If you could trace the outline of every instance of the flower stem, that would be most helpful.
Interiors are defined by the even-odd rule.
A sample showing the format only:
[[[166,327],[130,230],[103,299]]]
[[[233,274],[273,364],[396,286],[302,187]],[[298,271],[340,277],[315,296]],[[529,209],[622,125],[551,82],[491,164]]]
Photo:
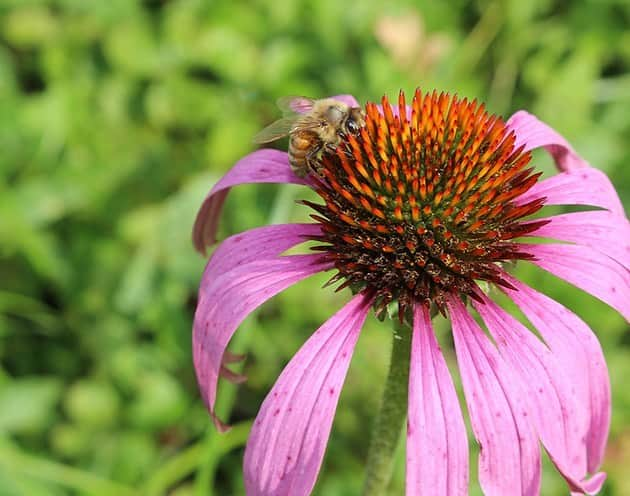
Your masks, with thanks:
[[[386,382],[381,405],[372,434],[367,461],[366,476],[362,496],[383,496],[391,479],[393,468],[393,459],[407,413],[407,405],[411,334],[408,325],[399,325],[396,319],[394,330],[390,366]]]

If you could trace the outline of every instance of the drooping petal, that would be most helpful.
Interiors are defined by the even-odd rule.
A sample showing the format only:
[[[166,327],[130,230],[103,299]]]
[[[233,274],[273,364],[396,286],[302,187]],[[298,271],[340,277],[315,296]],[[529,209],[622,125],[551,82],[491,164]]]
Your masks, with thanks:
[[[242,233],[233,235],[223,241],[213,253],[211,259],[213,266],[226,266],[230,269],[235,269],[241,266],[258,260],[277,257],[290,248],[306,241],[306,237],[321,234],[321,226],[317,224],[296,224],[271,225],[253,229]],[[212,282],[224,272],[214,274],[214,279],[208,279],[202,278],[202,282]]]
[[[630,322],[630,271],[609,257],[584,246],[555,244],[533,245],[519,244],[519,251],[532,255],[536,258],[531,262],[600,299],[615,309]]]
[[[525,391],[531,417],[535,424],[544,446],[552,459],[573,490],[589,494],[592,490],[592,481],[585,480],[587,475],[587,458],[586,435],[590,427],[590,413],[578,395],[573,380],[559,364],[550,350],[519,322],[484,295],[480,294],[481,302],[474,302],[475,308],[484,321],[504,359],[520,379]]]
[[[627,269],[630,269],[630,222],[626,218],[604,210],[580,212],[558,215],[543,219],[536,219],[548,222],[526,236],[546,237],[588,246],[605,254],[617,261]]]
[[[260,149],[246,156],[237,162],[213,187],[204,201],[196,217],[193,229],[193,243],[195,247],[201,254],[205,255],[206,247],[215,243],[215,238],[222,206],[230,188],[235,185],[251,183],[280,183],[307,184],[305,180],[296,176],[290,169],[287,153],[271,149]]]
[[[426,494],[450,496],[468,494],[468,446],[466,430],[456,392],[449,371],[434,334],[428,310],[422,305],[415,305],[409,381],[409,392],[407,438],[406,495],[411,496]]]
[[[586,437],[588,472],[595,473],[602,463],[610,425],[611,408],[610,383],[607,367],[601,347],[595,335],[585,322],[556,301],[540,293],[505,273],[501,275],[516,289],[501,288],[515,302],[538,331],[551,350],[557,362],[571,379],[576,391],[579,404],[584,405],[584,410],[589,416],[589,427]]]
[[[311,493],[321,465],[340,393],[358,336],[371,304],[372,298],[359,294],[316,331],[291,360],[266,398],[252,428],[245,452],[244,467],[247,496],[278,495],[305,496]]]
[[[542,197],[546,198],[545,205],[589,205],[603,208],[621,216],[625,216],[623,207],[614,187],[607,176],[600,170],[589,167],[566,171],[538,182],[525,193],[516,199],[517,204],[522,205]]]
[[[503,360],[458,298],[453,297],[448,304],[449,314],[451,319],[456,353],[473,431],[480,445],[479,468],[479,481],[486,496],[522,495],[539,495],[541,479],[541,464],[540,451],[534,426],[529,417],[528,407],[519,380]]]
[[[542,146],[551,155],[561,173],[536,184],[528,191],[517,199],[517,203],[524,204],[541,197],[546,197],[545,205],[588,205],[601,207],[619,215],[625,217],[623,206],[615,189],[606,174],[594,168],[574,150],[564,137],[531,114],[525,111],[517,111],[506,123],[509,128],[514,131],[516,137],[515,148],[523,146],[525,152]]]
[[[560,134],[531,114],[525,111],[521,110],[512,115],[506,123],[507,127],[514,131],[516,136],[515,147],[524,146],[524,151],[529,151],[543,146],[553,158],[557,166],[560,171],[568,171],[588,167],[591,165],[577,154],[566,140]]]
[[[571,490],[571,496],[579,496],[584,494],[591,495],[595,495],[599,493],[603,485],[606,480],[606,473],[602,472],[599,472],[594,475],[587,481],[583,482],[578,486]]]
[[[287,249],[304,241],[304,236],[316,233],[319,228],[312,224],[300,225],[271,225],[235,235],[225,240],[208,262],[200,285],[199,298],[193,325],[193,356],[200,392],[219,429],[224,427],[214,415],[214,405],[218,378],[224,363],[223,356],[230,339],[238,326],[248,314],[261,304],[279,292],[302,279],[317,272],[328,269],[331,265],[320,263],[320,255],[303,255],[279,256]]]

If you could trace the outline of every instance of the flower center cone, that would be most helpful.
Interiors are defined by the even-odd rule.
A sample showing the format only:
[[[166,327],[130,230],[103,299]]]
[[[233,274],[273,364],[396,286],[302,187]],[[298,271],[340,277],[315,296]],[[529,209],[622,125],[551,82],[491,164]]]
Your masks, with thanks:
[[[373,102],[366,105],[366,124],[356,136],[350,135],[331,153],[322,158],[321,178],[315,178],[315,189],[325,203],[304,202],[319,212],[311,216],[321,224],[322,234],[313,238],[323,243],[316,247],[326,259],[333,262],[337,271],[330,282],[344,281],[339,288],[350,286],[356,291],[371,291],[375,296],[375,309],[380,314],[390,302],[398,301],[400,319],[416,302],[435,307],[444,313],[448,294],[476,297],[478,280],[511,287],[501,276],[500,263],[529,258],[513,240],[538,228],[543,222],[523,222],[542,207],[545,199],[541,198],[521,204],[516,199],[535,184],[541,174],[528,167],[531,155],[514,146],[515,136],[500,118],[487,112],[483,105],[443,93],[423,94],[417,89],[409,109],[401,91],[397,109],[391,106],[385,96],[382,100],[382,112]]]

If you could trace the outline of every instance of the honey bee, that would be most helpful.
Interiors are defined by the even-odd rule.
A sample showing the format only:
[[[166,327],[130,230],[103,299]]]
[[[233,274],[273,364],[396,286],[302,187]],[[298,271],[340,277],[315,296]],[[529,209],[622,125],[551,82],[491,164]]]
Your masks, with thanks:
[[[285,116],[266,127],[254,137],[254,142],[260,144],[274,141],[288,135],[289,141],[288,153],[290,166],[294,173],[300,177],[304,177],[310,172],[319,173],[320,163],[324,151],[332,151],[340,143],[341,139],[349,134],[357,134],[359,130],[365,123],[365,115],[360,107],[352,107],[343,102],[332,98],[318,99],[291,96],[279,99],[277,103]]]

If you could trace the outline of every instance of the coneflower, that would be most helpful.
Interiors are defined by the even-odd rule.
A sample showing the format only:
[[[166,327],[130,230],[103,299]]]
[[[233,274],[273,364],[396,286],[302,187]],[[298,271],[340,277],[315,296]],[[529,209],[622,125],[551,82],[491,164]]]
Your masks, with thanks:
[[[605,175],[585,162],[559,134],[527,112],[519,111],[506,121],[486,112],[482,104],[448,95],[416,91],[410,107],[401,92],[397,106],[366,104],[366,125],[323,158],[319,175],[301,179],[292,174],[286,152],[262,149],[243,158],[212,188],[197,217],[193,235],[196,248],[203,253],[213,243],[221,207],[230,186],[245,183],[273,182],[303,184],[317,191],[322,202],[304,202],[313,209],[315,223],[267,226],[238,234],[223,241],[210,258],[201,283],[193,333],[194,362],[202,395],[219,429],[224,427],[213,413],[218,376],[239,380],[225,365],[236,358],[225,351],[231,337],[244,318],[266,300],[301,279],[320,271],[335,270],[330,282],[351,289],[355,297],[313,334],[288,364],[264,402],[254,424],[245,452],[245,483],[248,495],[309,495],[316,481],[343,383],[360,330],[371,307],[382,318],[388,310],[397,312],[396,323],[404,336],[394,342],[395,367],[402,371],[394,380],[407,382],[407,494],[459,495],[468,493],[469,455],[465,425],[453,383],[432,328],[431,317],[439,311],[451,320],[456,356],[474,436],[480,445],[479,480],[485,495],[538,495],[541,489],[541,444],[575,493],[594,494],[600,490],[606,475],[599,471],[608,435],[611,408],[609,379],[601,348],[593,332],[574,313],[510,275],[507,269],[515,261],[531,262],[601,299],[630,320],[630,226],[614,188]],[[530,165],[530,150],[543,146],[552,156],[561,172],[543,181]],[[542,338],[536,336],[490,298],[491,288],[499,289],[515,302]],[[557,205],[592,205],[600,209],[539,218],[541,207]],[[281,255],[306,240],[318,240],[315,252],[299,255]],[[534,238],[550,238],[564,243],[536,244]],[[483,320],[487,334],[472,316],[474,311]],[[335,97],[357,106],[352,96]]]

